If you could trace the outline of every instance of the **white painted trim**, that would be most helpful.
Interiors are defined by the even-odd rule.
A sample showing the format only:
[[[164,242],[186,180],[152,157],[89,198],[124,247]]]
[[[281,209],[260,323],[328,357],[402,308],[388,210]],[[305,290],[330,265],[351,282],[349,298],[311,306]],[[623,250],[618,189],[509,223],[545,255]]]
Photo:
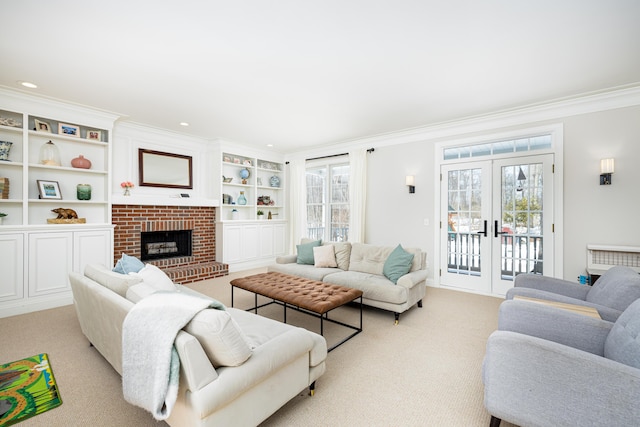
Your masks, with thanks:
[[[34,312],[73,304],[73,297],[71,291],[66,291],[51,296],[43,297],[22,298],[14,301],[7,301],[2,303],[2,310],[0,310],[0,318],[2,318]]]
[[[550,120],[560,120],[561,118],[601,111],[640,105],[640,83],[635,85],[612,88],[610,90],[587,93],[580,96],[555,100],[543,103],[529,105],[510,110],[500,111],[485,115],[475,116],[453,121],[440,123],[344,141],[335,144],[327,145],[320,150],[311,150],[288,154],[286,158],[308,154],[322,155],[328,151],[334,152],[342,152],[355,148],[365,148],[387,146],[416,142],[423,142],[443,138],[453,138],[476,132],[489,132],[497,129]]]
[[[554,155],[553,193],[554,207],[552,218],[555,230],[554,235],[554,269],[552,276],[562,279],[564,266],[563,211],[563,155],[564,127],[562,123],[525,128],[502,132],[492,133],[434,143],[434,201],[434,219],[434,242],[433,250],[434,256],[434,263],[439,270],[441,253],[440,226],[441,221],[445,221],[440,215],[441,185],[440,172],[442,164],[459,163],[466,161],[473,162],[498,158],[519,157],[524,155],[545,154],[550,153]],[[443,149],[451,147],[469,145],[480,143],[534,135],[547,134],[552,135],[552,148],[548,149],[514,153],[496,156],[486,156],[474,158],[443,160]],[[434,273],[434,286],[442,286],[439,273],[437,269]]]

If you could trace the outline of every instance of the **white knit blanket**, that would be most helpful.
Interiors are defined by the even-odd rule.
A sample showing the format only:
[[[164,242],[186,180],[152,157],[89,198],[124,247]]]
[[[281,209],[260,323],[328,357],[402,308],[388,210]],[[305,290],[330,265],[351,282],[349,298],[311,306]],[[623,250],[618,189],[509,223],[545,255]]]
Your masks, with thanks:
[[[123,324],[122,346],[123,352],[123,370],[122,374],[124,398],[130,403],[143,408],[152,413],[155,419],[162,420],[168,418],[177,399],[180,363],[178,355],[173,344],[178,332],[199,312],[207,307],[225,309],[222,304],[212,299],[179,292],[167,292],[159,291],[141,300],[128,312]]]

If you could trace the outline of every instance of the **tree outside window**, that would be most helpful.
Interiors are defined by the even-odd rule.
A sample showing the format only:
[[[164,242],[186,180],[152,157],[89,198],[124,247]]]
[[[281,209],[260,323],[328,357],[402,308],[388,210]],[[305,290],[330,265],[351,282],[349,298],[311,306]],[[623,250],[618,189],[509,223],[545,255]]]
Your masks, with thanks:
[[[307,237],[314,239],[322,239],[326,241],[347,241],[349,236],[349,164],[325,164],[307,168],[306,175],[307,203]]]

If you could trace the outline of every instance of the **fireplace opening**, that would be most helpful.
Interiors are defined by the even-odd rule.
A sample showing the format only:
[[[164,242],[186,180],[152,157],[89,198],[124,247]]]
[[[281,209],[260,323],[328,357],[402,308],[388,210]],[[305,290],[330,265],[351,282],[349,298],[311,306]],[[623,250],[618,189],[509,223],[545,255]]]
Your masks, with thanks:
[[[173,231],[165,231],[141,232],[141,261],[190,256],[192,253],[192,230],[177,230]]]

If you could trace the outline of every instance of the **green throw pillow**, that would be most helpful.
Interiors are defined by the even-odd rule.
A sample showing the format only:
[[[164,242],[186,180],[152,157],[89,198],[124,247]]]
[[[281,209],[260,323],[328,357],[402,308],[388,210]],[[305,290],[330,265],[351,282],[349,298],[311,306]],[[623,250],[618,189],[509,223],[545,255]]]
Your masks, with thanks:
[[[313,252],[313,248],[321,245],[321,240],[318,240],[303,244],[301,244],[296,246],[297,250],[297,264],[303,264],[313,265],[315,264]]]
[[[400,244],[390,253],[390,254],[384,264],[383,269],[383,274],[396,285],[398,280],[398,279],[409,272],[411,268],[414,255],[405,251]]]

